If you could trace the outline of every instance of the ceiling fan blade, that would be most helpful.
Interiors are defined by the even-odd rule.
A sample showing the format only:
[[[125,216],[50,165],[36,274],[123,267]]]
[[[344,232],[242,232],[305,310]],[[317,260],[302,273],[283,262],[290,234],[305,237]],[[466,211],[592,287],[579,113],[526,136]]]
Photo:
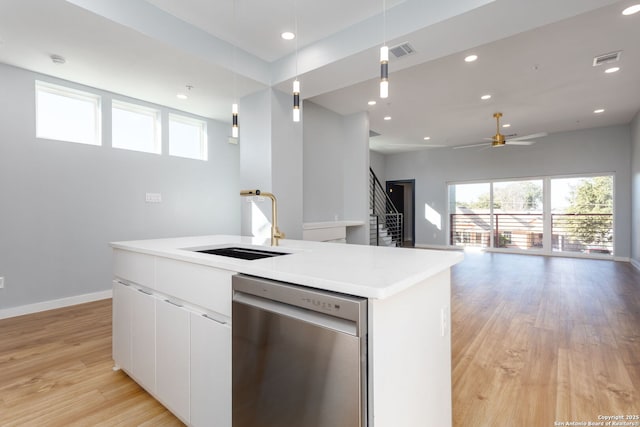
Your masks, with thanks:
[[[504,143],[507,145],[522,146],[527,146],[535,144],[536,141],[531,141],[513,140],[508,140]]]
[[[491,146],[491,143],[478,143],[480,144],[475,144],[458,146],[454,146],[451,148],[456,149],[461,149],[486,146]]]
[[[507,141],[516,141],[532,139],[543,137],[547,136],[549,134],[546,132],[542,132],[540,133],[533,134],[512,138],[508,138]]]

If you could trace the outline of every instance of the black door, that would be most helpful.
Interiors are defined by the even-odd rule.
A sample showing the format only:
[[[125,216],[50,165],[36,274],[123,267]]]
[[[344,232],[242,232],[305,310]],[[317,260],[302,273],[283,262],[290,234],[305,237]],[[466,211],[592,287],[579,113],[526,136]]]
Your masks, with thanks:
[[[390,199],[393,204],[398,212],[404,214],[404,186],[392,183],[387,183],[387,192]],[[387,207],[388,212],[393,212],[393,208]]]
[[[395,211],[392,206],[387,206],[387,212],[392,213],[396,211],[404,215],[405,206],[404,201],[404,186],[388,182],[387,183],[387,193],[391,202],[395,208]],[[398,219],[394,217],[387,219],[387,226],[395,241],[399,242],[399,245],[402,246],[404,241],[405,231],[406,226],[405,221],[402,221],[402,228],[400,229],[394,226]]]

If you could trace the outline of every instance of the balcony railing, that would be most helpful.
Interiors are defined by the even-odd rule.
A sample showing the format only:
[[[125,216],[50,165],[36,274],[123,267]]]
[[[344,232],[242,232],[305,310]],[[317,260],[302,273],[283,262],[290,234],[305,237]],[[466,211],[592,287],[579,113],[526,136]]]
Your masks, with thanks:
[[[450,243],[457,246],[486,247],[491,247],[491,236],[493,232],[493,248],[514,248],[526,250],[533,250],[542,249],[543,241],[543,215],[539,213],[498,213],[494,214],[472,213],[458,213],[450,215],[451,232]],[[613,246],[613,219],[612,214],[552,214],[551,222],[552,246],[552,251],[562,251],[611,254]]]

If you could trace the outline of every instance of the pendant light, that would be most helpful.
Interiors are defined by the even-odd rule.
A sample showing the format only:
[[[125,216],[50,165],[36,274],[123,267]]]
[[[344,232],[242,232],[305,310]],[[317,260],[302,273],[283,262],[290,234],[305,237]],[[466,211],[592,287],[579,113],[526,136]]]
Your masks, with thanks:
[[[232,107],[232,137],[234,138],[238,138],[239,134],[238,119],[238,104],[233,102]]]
[[[294,0],[294,20],[295,42],[295,74],[296,76],[293,82],[293,122],[300,122],[300,83],[298,79],[298,42],[299,36],[298,29],[297,6],[297,0]]]
[[[293,122],[300,122],[300,83],[296,78],[293,83]]]
[[[232,138],[238,138],[239,136],[238,108],[237,93],[237,74],[236,47],[234,43],[233,48],[233,79],[234,101],[232,105]],[[237,25],[236,20],[236,0],[233,0],[233,21],[234,25]]]
[[[388,98],[388,72],[389,50],[387,45],[386,47],[386,0],[383,0],[383,45],[380,49],[380,98]]]

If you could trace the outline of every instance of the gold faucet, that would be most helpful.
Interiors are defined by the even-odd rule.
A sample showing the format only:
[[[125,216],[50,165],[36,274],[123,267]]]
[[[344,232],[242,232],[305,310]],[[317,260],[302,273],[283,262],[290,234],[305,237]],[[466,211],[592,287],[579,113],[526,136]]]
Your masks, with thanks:
[[[272,202],[272,213],[271,236],[271,246],[278,246],[279,240],[285,238],[285,234],[278,229],[277,222],[277,201],[275,196],[271,193],[266,192],[262,192],[259,190],[244,190],[240,191],[240,196],[264,196],[270,198]]]

